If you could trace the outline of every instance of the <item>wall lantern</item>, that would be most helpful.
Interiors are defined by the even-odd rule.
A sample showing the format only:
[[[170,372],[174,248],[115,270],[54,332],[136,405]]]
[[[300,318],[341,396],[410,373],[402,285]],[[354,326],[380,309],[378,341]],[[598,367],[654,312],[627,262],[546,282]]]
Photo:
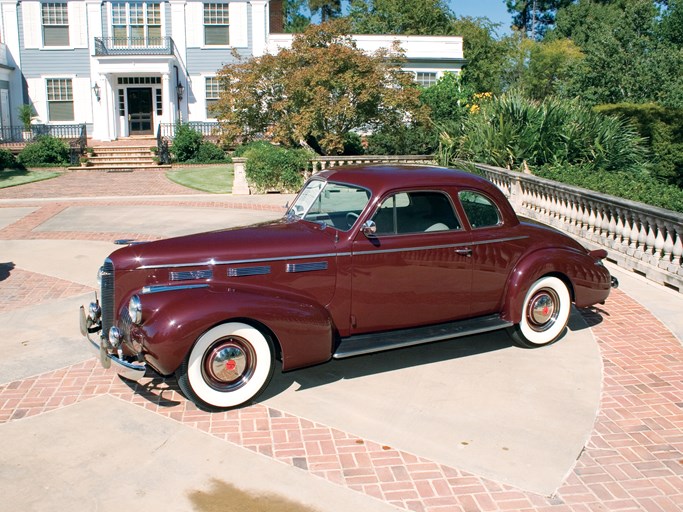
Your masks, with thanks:
[[[184,88],[182,84],[180,83],[179,82],[176,88],[178,100],[180,102],[183,98],[184,92]]]
[[[92,89],[96,98],[96,99],[99,103],[101,97],[100,94],[101,90],[98,84],[96,82]]]

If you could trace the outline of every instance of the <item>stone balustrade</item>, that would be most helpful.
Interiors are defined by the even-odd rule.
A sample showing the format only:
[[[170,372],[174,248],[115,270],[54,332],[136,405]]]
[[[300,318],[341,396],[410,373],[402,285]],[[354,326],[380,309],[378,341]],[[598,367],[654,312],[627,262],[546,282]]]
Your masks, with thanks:
[[[522,173],[485,165],[476,164],[477,169],[504,192],[519,215],[554,227],[575,237],[585,245],[594,248],[604,248],[608,250],[608,260],[627,270],[637,273],[651,280],[683,293],[683,214],[611,196]],[[430,155],[410,156],[360,156],[317,157],[311,160],[311,166],[306,175],[341,165],[389,163],[435,164],[435,159]],[[235,181],[232,194],[249,193],[244,171],[245,159],[235,157]]]
[[[554,227],[572,235],[588,246],[608,249],[608,260],[627,270],[640,274],[649,279],[683,293],[683,214],[568,185],[526,174],[489,166],[477,164],[476,167],[505,193],[516,212],[520,215]]]

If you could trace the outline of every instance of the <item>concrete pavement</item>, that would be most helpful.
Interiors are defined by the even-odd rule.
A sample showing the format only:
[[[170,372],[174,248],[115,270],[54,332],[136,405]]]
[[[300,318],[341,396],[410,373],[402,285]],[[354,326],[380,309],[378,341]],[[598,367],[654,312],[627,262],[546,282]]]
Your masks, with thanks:
[[[618,290],[602,309],[573,315],[570,332],[562,342],[542,350],[529,351],[513,348],[503,332],[332,363],[277,376],[258,405],[214,416],[198,411],[179,394],[173,382],[148,382],[132,389],[96,366],[78,338],[75,306],[91,299],[96,268],[113,247],[107,240],[134,234],[146,239],[276,217],[287,198],[275,196],[221,197],[194,194],[106,197],[66,198],[57,178],[33,193],[52,197],[20,198],[27,192],[0,201],[0,261],[13,264],[0,284],[0,351],[0,438],[4,443],[0,469],[0,491],[17,510],[48,510],[86,502],[82,510],[113,509],[115,501],[97,484],[114,476],[120,506],[146,503],[150,509],[200,509],[190,498],[196,490],[213,493],[212,478],[252,493],[270,492],[305,507],[321,510],[390,510],[477,510],[530,509],[585,510],[616,505],[668,510],[683,506],[681,478],[681,344],[645,307],[651,308],[680,336],[677,311],[683,310],[679,294],[645,285],[629,275],[619,276],[627,293]],[[127,175],[137,186],[117,184],[120,188],[150,191],[160,176],[133,172]],[[59,472],[64,465],[76,469],[71,480]],[[222,500],[246,499],[234,492]],[[156,473],[163,467],[163,485]]]

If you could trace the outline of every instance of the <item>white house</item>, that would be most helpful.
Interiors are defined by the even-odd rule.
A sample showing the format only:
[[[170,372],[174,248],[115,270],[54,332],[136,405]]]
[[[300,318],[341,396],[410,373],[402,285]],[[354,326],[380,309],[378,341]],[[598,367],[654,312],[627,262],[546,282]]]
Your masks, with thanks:
[[[215,73],[225,65],[235,62],[234,51],[241,57],[259,56],[290,44],[293,36],[282,33],[282,0],[235,0],[211,2],[196,0],[136,1],[67,0],[54,2],[34,0],[0,0],[0,123],[3,128],[20,124],[17,115],[19,105],[31,102],[37,115],[35,123],[54,125],[85,124],[89,135],[96,140],[106,141],[133,136],[154,134],[160,125],[180,121],[211,121],[208,107],[216,100],[220,91]],[[429,86],[445,71],[459,72],[463,62],[462,37],[371,36],[355,36],[360,48],[369,51],[391,44],[397,38],[407,55],[406,70],[414,72],[418,82]]]

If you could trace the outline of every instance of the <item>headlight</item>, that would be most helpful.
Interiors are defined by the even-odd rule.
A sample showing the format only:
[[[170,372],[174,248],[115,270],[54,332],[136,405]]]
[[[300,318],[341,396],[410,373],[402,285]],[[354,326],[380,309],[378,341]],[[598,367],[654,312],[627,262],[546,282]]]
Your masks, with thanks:
[[[97,280],[98,287],[101,287],[102,283],[102,277],[103,267],[100,267],[97,272],[96,280]]]
[[[116,349],[120,346],[123,338],[122,334],[119,328],[114,326],[109,330],[108,340],[111,346]]]
[[[141,301],[138,295],[133,295],[130,300],[128,306],[128,312],[132,322],[137,325],[142,321],[142,306]]]

